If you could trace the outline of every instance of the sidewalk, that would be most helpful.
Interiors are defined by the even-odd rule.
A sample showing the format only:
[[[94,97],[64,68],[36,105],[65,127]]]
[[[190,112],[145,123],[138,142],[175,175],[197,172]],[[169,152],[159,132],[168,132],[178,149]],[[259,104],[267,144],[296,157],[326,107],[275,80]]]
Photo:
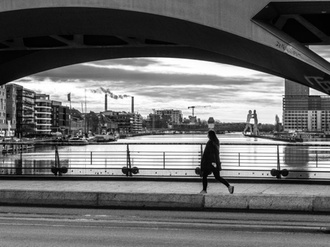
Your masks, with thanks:
[[[137,208],[156,208],[221,210],[225,209],[242,210],[270,210],[316,212],[326,212],[330,211],[330,185],[296,184],[262,183],[232,183],[235,187],[235,194],[230,194],[225,186],[219,183],[209,182],[208,193],[204,195],[200,194],[201,188],[201,182],[167,181],[131,181],[127,180],[109,181],[81,181],[75,180],[71,181],[65,180],[6,180],[0,180],[0,205],[23,205],[56,206],[102,207]]]

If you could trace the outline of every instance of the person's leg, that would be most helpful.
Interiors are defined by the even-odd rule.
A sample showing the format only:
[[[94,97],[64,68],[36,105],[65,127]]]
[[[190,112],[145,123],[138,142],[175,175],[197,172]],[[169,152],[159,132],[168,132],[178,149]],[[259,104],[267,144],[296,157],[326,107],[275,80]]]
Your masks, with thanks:
[[[215,167],[213,171],[212,171],[216,180],[222,183],[227,187],[231,186],[230,185],[227,180],[226,180],[222,177],[220,175],[219,169],[218,171]]]
[[[227,180],[222,177],[220,177],[220,173],[218,169],[216,167],[212,166],[212,172],[216,180],[217,180],[221,183],[222,183],[228,187],[231,185],[227,182]]]
[[[221,177],[220,174],[219,170],[216,168],[215,167],[212,171],[217,181],[221,182],[222,183],[227,187],[230,194],[233,194],[234,192],[234,186],[231,186],[228,182],[228,181]]]
[[[205,191],[206,193],[207,189],[208,181],[207,182],[208,172],[206,171],[204,171],[203,176],[203,181],[202,179],[203,185],[203,191]]]

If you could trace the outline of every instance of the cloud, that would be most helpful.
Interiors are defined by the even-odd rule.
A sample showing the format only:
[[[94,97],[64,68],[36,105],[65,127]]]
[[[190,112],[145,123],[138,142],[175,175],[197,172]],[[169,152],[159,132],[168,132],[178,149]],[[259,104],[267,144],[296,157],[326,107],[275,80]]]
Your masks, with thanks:
[[[310,46],[310,50],[311,50],[320,56],[324,59],[328,61],[330,61],[330,57],[329,46],[325,46],[321,45],[323,46]]]
[[[96,112],[104,110],[104,97],[100,97],[101,92],[100,88],[106,89],[114,95],[130,95],[135,97],[135,109],[145,117],[155,109],[177,109],[182,110],[185,117],[191,114],[191,110],[187,110],[190,105],[213,105],[208,109],[196,109],[196,114],[204,120],[211,116],[218,120],[225,121],[244,121],[247,109],[264,109],[259,115],[260,122],[275,118],[275,114],[281,115],[281,106],[283,91],[283,79],[258,72],[220,64],[192,60],[176,59],[142,58],[139,59],[118,59],[93,62],[69,66],[39,73],[16,81],[15,82],[33,90],[41,90],[45,93],[50,94],[52,99],[68,104],[65,94],[72,92],[72,106],[79,109],[86,98],[88,109]],[[131,99],[120,99],[109,98],[109,109],[130,111]]]

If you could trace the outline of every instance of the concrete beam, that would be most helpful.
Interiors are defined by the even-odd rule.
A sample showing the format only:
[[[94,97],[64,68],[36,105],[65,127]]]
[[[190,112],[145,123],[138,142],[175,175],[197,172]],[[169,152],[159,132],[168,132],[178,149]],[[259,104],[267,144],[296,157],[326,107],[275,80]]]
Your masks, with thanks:
[[[0,4],[0,54],[0,84],[49,69],[87,61],[125,57],[148,56],[189,58],[226,63],[260,71],[292,80],[323,92],[330,94],[330,64],[269,22],[254,18],[258,13],[263,12],[263,16],[274,15],[269,5],[279,2],[291,4],[289,10],[284,10],[285,14],[316,11],[327,11],[330,7],[328,1],[288,0],[275,0],[270,4],[268,0],[168,0],[124,0],[120,1],[60,0],[2,0]],[[92,36],[109,39],[113,38],[114,42],[101,47],[86,45],[85,39]],[[49,45],[38,41],[29,46],[27,42],[36,39],[45,42],[49,40]],[[320,36],[325,36],[310,24],[309,28]],[[103,55],[93,53],[97,48],[104,48]],[[187,48],[173,53],[174,46]],[[117,46],[118,37],[124,44]],[[299,19],[308,27],[307,22]],[[63,37],[72,36],[72,40]],[[162,41],[165,46],[159,46]],[[119,47],[120,51],[113,50]]]

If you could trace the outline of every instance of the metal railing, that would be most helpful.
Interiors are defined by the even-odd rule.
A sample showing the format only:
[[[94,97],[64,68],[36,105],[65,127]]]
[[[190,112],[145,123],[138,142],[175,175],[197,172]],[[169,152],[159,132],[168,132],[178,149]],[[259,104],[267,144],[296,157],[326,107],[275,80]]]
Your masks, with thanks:
[[[0,175],[48,175],[52,174],[70,176],[151,176],[194,177],[198,176],[198,169],[205,144],[197,143],[108,143],[92,150],[78,151],[66,150],[65,145],[44,142],[43,146],[53,147],[53,150],[43,151],[37,144],[33,150],[27,148],[32,143],[1,143],[5,145],[13,145],[12,152],[8,151],[0,156]],[[220,156],[222,164],[222,175],[228,177],[273,178],[301,178],[330,179],[330,145],[286,144],[262,144],[256,143],[250,144],[228,143],[221,143]],[[96,149],[104,149],[108,150],[101,151]]]

